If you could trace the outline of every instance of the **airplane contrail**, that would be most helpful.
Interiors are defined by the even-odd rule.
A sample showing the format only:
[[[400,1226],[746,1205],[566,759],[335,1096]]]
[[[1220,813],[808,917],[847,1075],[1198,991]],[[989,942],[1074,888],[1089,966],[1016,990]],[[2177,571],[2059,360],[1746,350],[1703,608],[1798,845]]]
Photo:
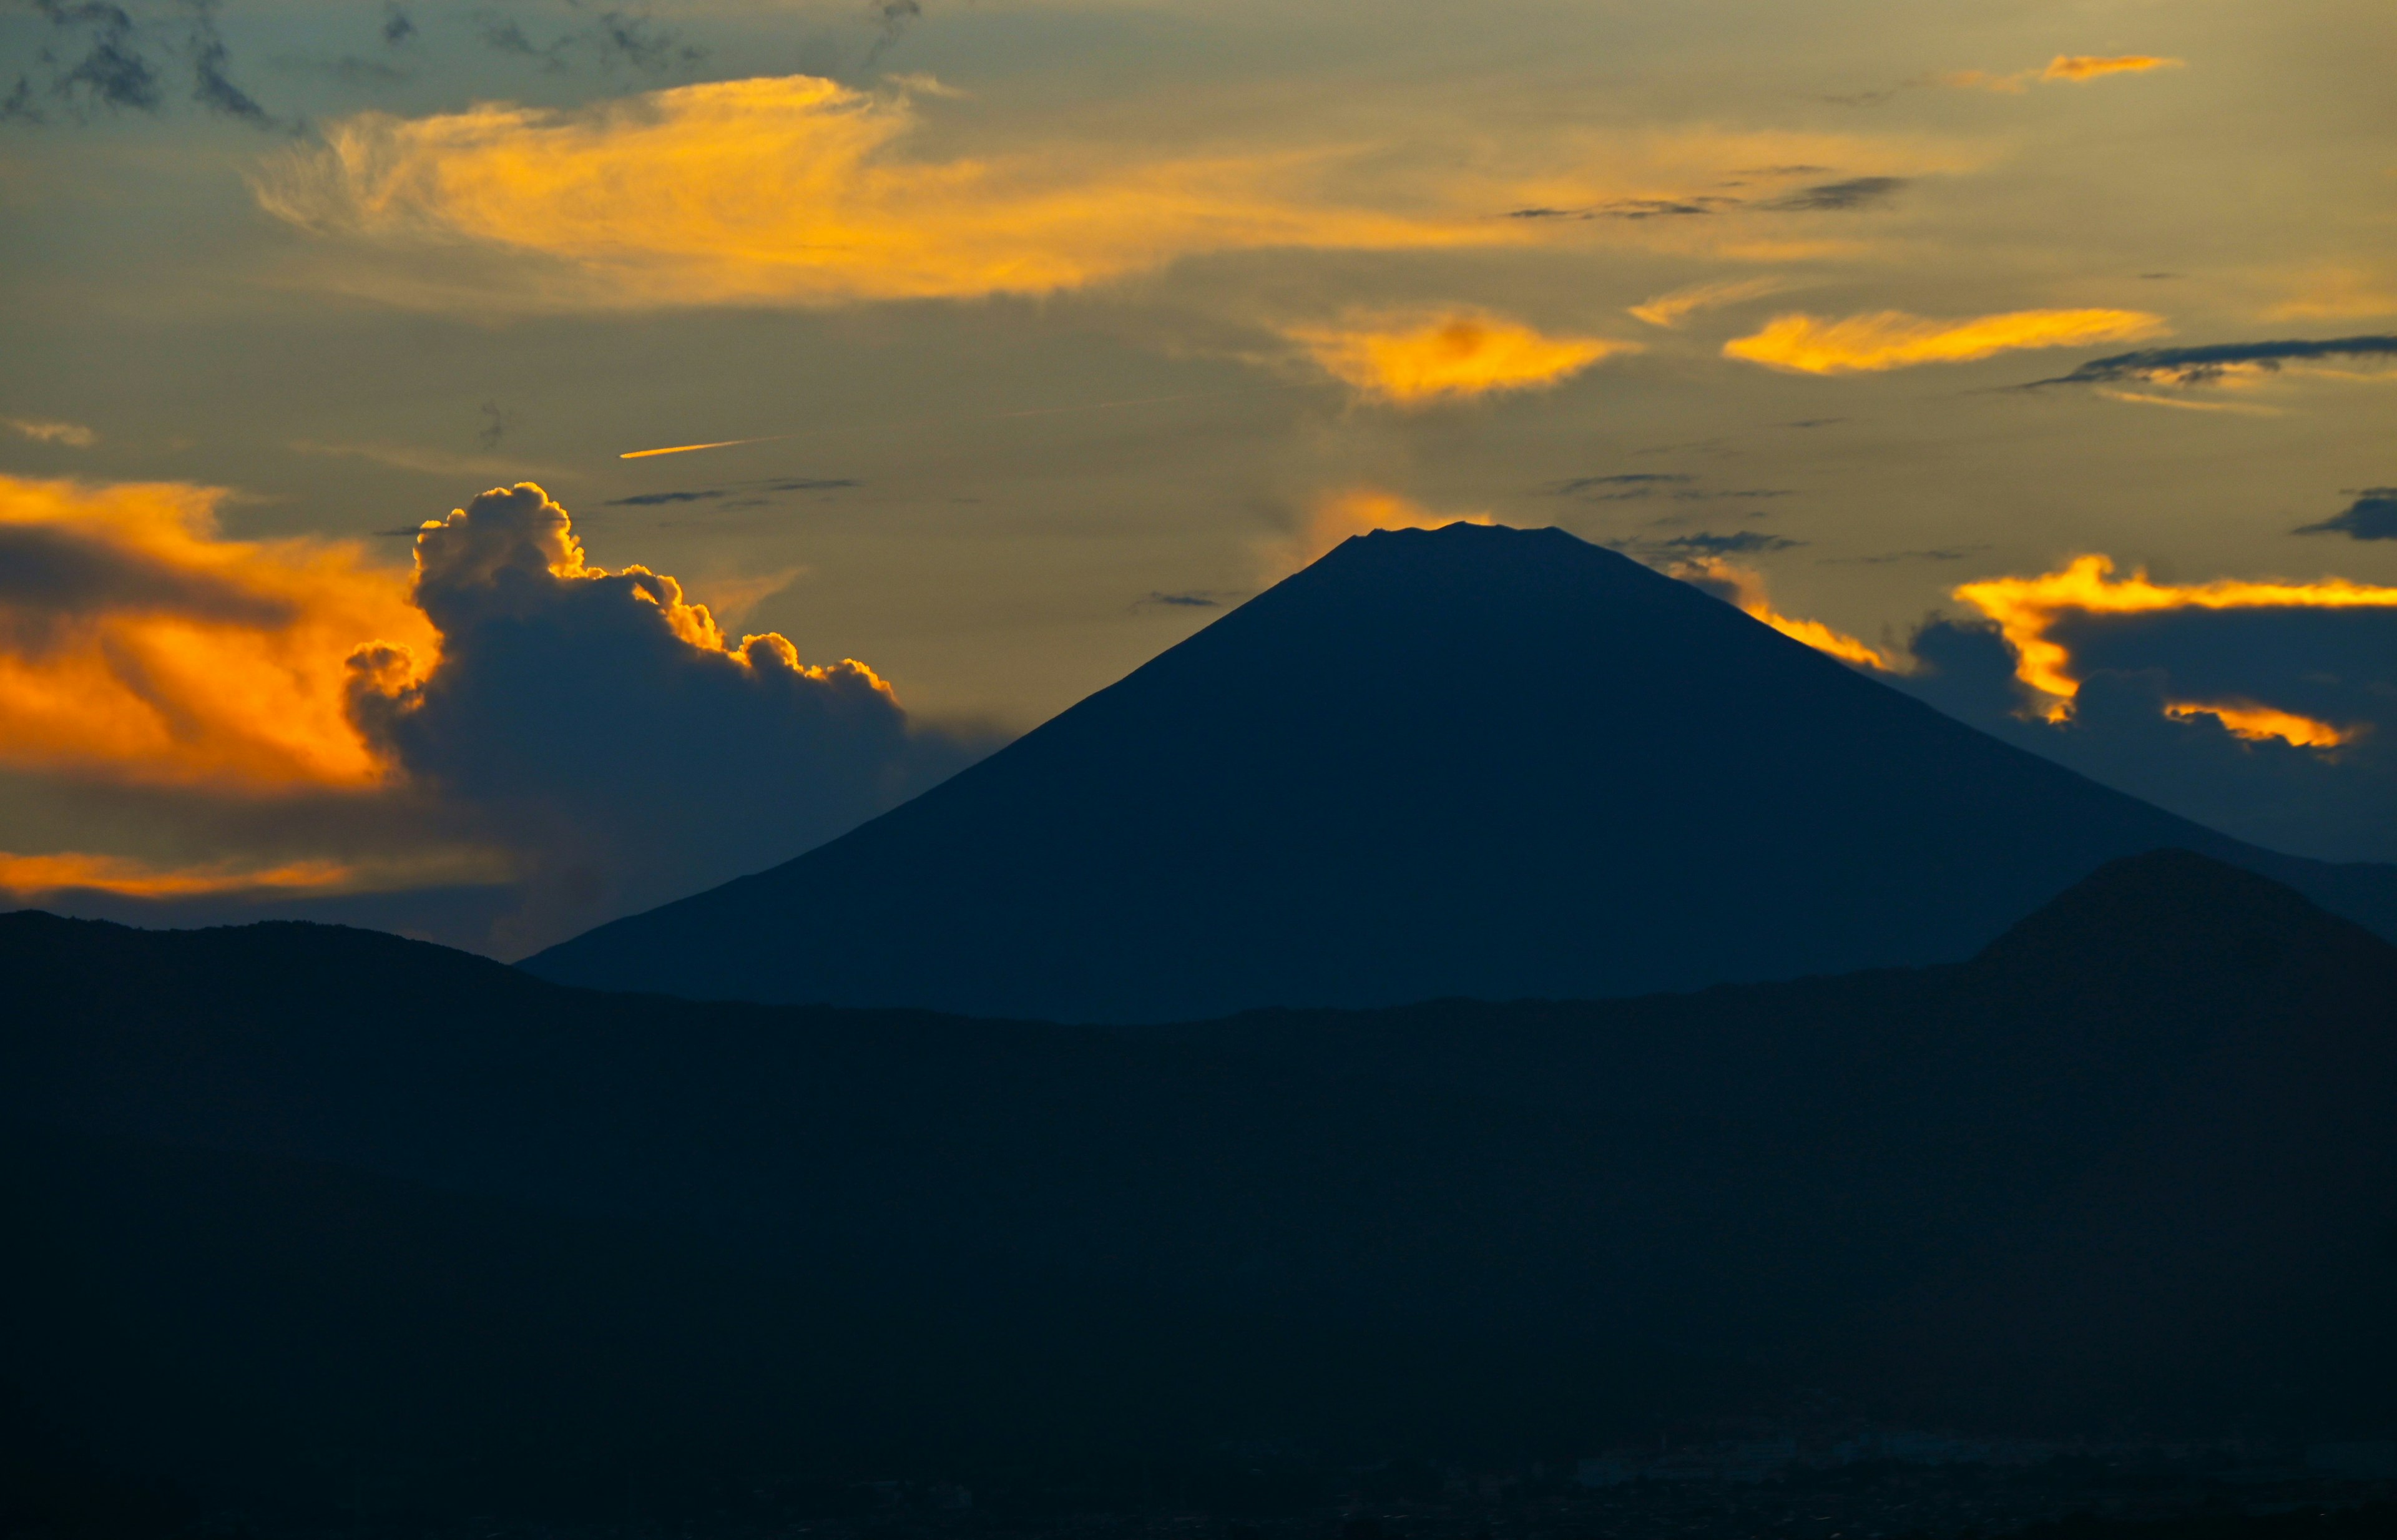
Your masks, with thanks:
[[[1306,388],[1319,382],[1307,382],[1292,384],[1245,387],[1129,399],[1108,402],[1019,410],[947,420],[957,422],[997,421],[1100,410],[1219,396]],[[798,432],[780,435],[641,449],[619,453],[619,460],[632,460],[785,440],[801,435]],[[831,431],[833,424],[825,428],[803,431]]]

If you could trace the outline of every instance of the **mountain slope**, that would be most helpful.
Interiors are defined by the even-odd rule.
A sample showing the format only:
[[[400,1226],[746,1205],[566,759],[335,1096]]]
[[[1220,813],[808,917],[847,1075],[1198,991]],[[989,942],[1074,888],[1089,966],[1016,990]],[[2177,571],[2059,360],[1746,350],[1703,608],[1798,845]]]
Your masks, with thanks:
[[[2033,906],[2112,857],[2171,845],[2202,850],[2295,883],[2342,911],[2397,934],[2397,869],[2329,867],[2250,849],[1980,734],[1782,636],[1700,592],[1560,531],[1460,526],[1362,536],[941,787],[794,862],[561,944],[523,965],[556,982],[707,998],[887,1005],[1081,1021],[1184,1020],[1262,1005],[1374,1006],[1444,996],[1595,998],[1965,957]]]
[[[27,1239],[7,1296],[70,1335],[18,1346],[8,1367],[72,1392],[84,1361],[109,1366],[109,1409],[209,1405],[204,1386],[145,1395],[139,1374],[238,1359],[324,1364],[335,1379],[261,1378],[246,1424],[254,1458],[300,1423],[393,1439],[389,1416],[310,1416],[305,1397],[422,1359],[420,1398],[555,1423],[539,1374],[408,1344],[486,1294],[494,1321],[540,1319],[560,1265],[577,1278],[571,1313],[524,1347],[567,1357],[625,1330],[624,1397],[686,1360],[758,1427],[850,1426],[851,1445],[1109,1447],[1262,1435],[1362,1444],[1598,1435],[1674,1407],[1708,1413],[1825,1387],[1922,1418],[2057,1433],[2099,1426],[2361,1428],[2397,1415],[2397,950],[2272,883],[2179,851],[2108,866],[1965,963],[1616,1002],[1425,1005],[1369,1013],[1275,1012],[1193,1026],[1093,1029],[832,1009],[716,1005],[553,987],[487,961],[392,938],[301,925],[155,934],[35,915],[0,916],[0,962],[19,1008],[0,1028],[8,1232]],[[847,1407],[886,1362],[911,1375],[872,1415]]]

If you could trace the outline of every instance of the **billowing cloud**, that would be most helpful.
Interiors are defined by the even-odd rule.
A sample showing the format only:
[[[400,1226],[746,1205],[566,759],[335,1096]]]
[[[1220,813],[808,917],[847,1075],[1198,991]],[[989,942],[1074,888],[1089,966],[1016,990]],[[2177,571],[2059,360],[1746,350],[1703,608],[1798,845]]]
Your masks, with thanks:
[[[1768,275],[1751,278],[1695,284],[1659,294],[1628,308],[1627,314],[1648,324],[1668,328],[1678,327],[1688,315],[1700,311],[1726,306],[1784,290],[1790,285],[1779,277]]]
[[[1518,322],[1475,310],[1455,308],[1435,313],[1355,317],[1336,328],[1289,328],[1284,334],[1304,346],[1316,364],[1366,398],[1409,407],[1555,385],[1613,354],[1639,351],[1639,344],[1594,337],[1548,335]]]
[[[215,525],[222,490],[173,483],[94,486],[0,476],[0,765],[125,782],[200,785],[246,794],[377,785],[386,768],[346,716],[344,656],[361,642],[382,639],[434,659],[438,639],[408,600],[402,577],[372,566],[355,543],[305,540],[250,542],[222,539]]]
[[[1435,512],[1399,495],[1372,487],[1353,487],[1326,492],[1312,502],[1300,527],[1292,535],[1265,543],[1263,578],[1269,583],[1306,566],[1350,537],[1380,529],[1437,529],[1457,523],[1490,525],[1495,520],[1486,510],[1464,514]]]
[[[1994,735],[2216,828],[2266,846],[2331,860],[2397,860],[2397,610],[2377,608],[2182,609],[2058,617],[2055,629],[2069,645],[2078,689],[2069,716],[2051,721],[2019,676],[2017,654],[1987,620],[1938,620],[1918,630],[1909,646],[1917,666],[1890,682]]]
[[[1761,331],[1725,342],[1722,354],[1787,371],[1826,375],[1976,360],[2003,352],[2136,339],[2168,330],[2161,317],[2143,312],[2108,309],[2053,309],[2013,312],[1959,320],[1927,319],[1894,310],[1828,320],[1800,313],[1774,316]]]
[[[2030,382],[2026,389],[2055,385],[2134,383],[2179,387],[2241,384],[2297,368],[2327,370],[2336,363],[2369,368],[2397,361],[2397,335],[2366,335],[2324,340],[2285,340],[2143,350],[2090,360],[2065,375]]]
[[[1959,586],[1952,596],[1986,615],[2014,655],[2016,678],[2039,696],[2038,714],[2054,722],[2069,717],[2082,685],[2082,668],[2075,662],[2069,626],[2090,618],[2153,615],[2183,610],[2397,610],[2397,589],[2330,578],[2309,583],[2227,579],[2201,584],[2158,583],[2140,571],[2117,579],[2109,557],[2093,554],[2077,557],[2061,569],[2032,576],[1987,579]],[[2270,734],[2299,746],[2326,746],[2344,742],[2350,734],[2339,724],[2310,718],[2245,695],[2170,698],[2163,708],[2176,716],[2211,715],[2240,735]]]
[[[59,444],[73,448],[90,448],[99,442],[99,435],[89,427],[68,422],[51,420],[0,418],[0,425],[22,436],[40,442]]]
[[[2397,486],[2361,489],[2348,509],[2329,518],[2296,529],[2292,532],[2300,534],[2338,533],[2359,541],[2397,540]]]
[[[772,633],[733,638],[670,577],[637,566],[610,570],[588,564],[566,511],[530,483],[488,492],[417,535],[414,601],[439,636],[437,664],[394,646],[362,647],[350,656],[352,715],[373,746],[487,842],[517,852],[529,891],[529,905],[503,940],[509,947],[546,940],[602,918],[788,858],[888,808],[972,758],[977,746],[912,725],[889,685],[861,662],[806,664],[786,638]]]
[[[573,304],[790,303],[1042,293],[1155,268],[1188,254],[1277,248],[1409,248],[1501,244],[1533,237],[1503,221],[1387,213],[1338,203],[1321,186],[1336,157],[1326,152],[1286,152],[1116,164],[1092,149],[942,161],[909,158],[904,145],[917,120],[906,95],[872,95],[810,75],[729,80],[663,90],[572,113],[495,103],[413,120],[369,113],[328,126],[321,147],[280,157],[257,182],[262,206],[300,227],[384,241],[460,243],[545,260],[549,299]]]
[[[1773,608],[1762,574],[1710,554],[1673,562],[1666,568],[1669,574],[1717,595],[1753,618],[1791,638],[1848,663],[1881,672],[1894,672],[1904,665],[1880,649],[1815,620],[1789,617]]]

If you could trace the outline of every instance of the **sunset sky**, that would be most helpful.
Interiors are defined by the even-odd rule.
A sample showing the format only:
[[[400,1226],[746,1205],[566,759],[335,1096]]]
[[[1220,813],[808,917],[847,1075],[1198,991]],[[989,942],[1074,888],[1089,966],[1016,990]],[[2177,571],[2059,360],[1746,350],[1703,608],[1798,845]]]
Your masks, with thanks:
[[[2165,0],[1423,3],[1051,0],[0,0],[0,898],[154,921],[298,913],[396,927],[505,955],[798,853],[1104,686],[1356,531],[1465,519],[1561,528],[1662,567],[1998,734],[2246,839],[2327,859],[2397,861],[2397,16],[2385,0]]]

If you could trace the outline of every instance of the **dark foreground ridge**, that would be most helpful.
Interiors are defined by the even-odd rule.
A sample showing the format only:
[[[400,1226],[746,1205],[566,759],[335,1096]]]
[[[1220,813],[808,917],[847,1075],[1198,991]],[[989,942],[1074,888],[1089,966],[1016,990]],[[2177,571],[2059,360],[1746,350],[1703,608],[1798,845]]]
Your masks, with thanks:
[[[1963,963],[1613,1002],[1435,1003],[1373,1012],[1271,1011],[1188,1026],[1105,1029],[833,1009],[720,1005],[559,988],[479,958],[368,932],[295,925],[155,933],[28,913],[0,917],[6,1311],[0,1372],[30,1423],[115,1466],[350,1501],[382,1491],[473,1513],[619,1502],[633,1480],[957,1480],[1034,1469],[1263,1468],[1292,1449],[1327,1465],[1532,1451],[1567,1461],[1675,1427],[1768,1426],[1829,1399],[1883,1426],[2042,1438],[2348,1438],[2397,1422],[2396,949],[2274,883],[2189,853],[2159,851],[2102,869]]]
[[[1459,526],[1361,536],[943,786],[794,862],[553,947],[524,966],[556,982],[711,998],[899,1006],[1070,1021],[1169,1021],[1262,1006],[1375,1006],[1440,997],[1586,998],[1962,959],[2038,903],[2114,857],[2165,846],[2196,850],[2290,883],[2329,907],[2397,938],[2397,868],[2316,864],[2244,846],[1986,736],[1784,636],[1701,592],[1560,531]]]

